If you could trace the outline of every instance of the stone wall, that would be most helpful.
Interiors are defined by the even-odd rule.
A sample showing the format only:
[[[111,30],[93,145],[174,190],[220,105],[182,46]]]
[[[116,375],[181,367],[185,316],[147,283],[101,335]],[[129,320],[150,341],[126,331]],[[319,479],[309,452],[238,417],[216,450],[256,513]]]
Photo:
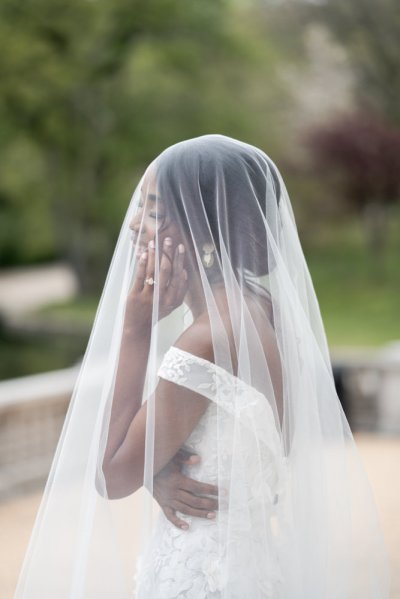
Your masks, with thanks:
[[[72,368],[0,382],[0,499],[20,493],[45,483],[55,451],[80,366],[79,364]],[[337,373],[339,371],[345,399],[342,403],[353,431],[372,431],[384,433],[400,434],[400,360],[393,359],[393,352],[386,350],[378,354],[368,355],[341,353],[331,357]]]
[[[69,369],[19,378],[0,383],[0,499],[20,492],[24,492],[44,483],[48,474],[60,434],[79,369],[79,365]]]

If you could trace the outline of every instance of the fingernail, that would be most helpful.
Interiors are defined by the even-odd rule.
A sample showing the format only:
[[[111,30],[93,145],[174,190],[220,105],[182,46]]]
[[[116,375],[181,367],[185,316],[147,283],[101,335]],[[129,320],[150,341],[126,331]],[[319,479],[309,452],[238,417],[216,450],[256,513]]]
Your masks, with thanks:
[[[153,249],[155,248],[155,242],[154,240],[150,240],[148,245],[149,245],[150,248]]]
[[[186,530],[190,527],[186,524],[182,524],[181,527],[182,529]]]
[[[143,252],[140,257],[140,261],[144,262],[146,260],[147,256],[147,252]]]
[[[172,238],[170,237],[166,237],[164,241],[165,245],[170,246],[172,243]]]
[[[184,251],[184,246],[183,244],[179,244],[178,249],[179,253],[183,253]]]
[[[214,519],[215,517],[215,513],[213,512],[211,512],[207,514],[207,518],[210,519]]]

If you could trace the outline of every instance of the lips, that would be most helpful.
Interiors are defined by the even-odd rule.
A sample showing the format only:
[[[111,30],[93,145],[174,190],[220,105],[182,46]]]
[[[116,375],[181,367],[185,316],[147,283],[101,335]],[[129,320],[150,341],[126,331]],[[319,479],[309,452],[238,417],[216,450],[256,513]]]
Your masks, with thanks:
[[[132,244],[134,245],[138,244],[137,249],[137,254],[141,254],[146,248],[146,246],[142,243],[144,242],[138,242],[138,238],[136,235],[132,234],[131,237]]]
[[[136,244],[138,242],[138,238],[136,234],[135,233],[131,233],[131,240],[133,244]]]

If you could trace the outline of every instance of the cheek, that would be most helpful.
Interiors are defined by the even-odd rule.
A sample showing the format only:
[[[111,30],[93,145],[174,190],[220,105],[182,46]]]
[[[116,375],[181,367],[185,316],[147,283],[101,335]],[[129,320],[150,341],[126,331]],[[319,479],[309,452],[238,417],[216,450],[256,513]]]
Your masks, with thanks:
[[[149,217],[145,219],[144,227],[147,235],[149,239],[154,238],[156,234],[157,229],[161,227],[161,222],[159,221],[156,222],[156,220]]]

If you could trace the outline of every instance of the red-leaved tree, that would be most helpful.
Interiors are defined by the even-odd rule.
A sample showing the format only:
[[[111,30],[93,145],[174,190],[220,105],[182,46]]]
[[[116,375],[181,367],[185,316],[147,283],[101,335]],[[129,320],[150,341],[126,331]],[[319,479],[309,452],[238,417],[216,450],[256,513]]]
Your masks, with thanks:
[[[388,221],[387,213],[390,205],[400,200],[400,129],[394,127],[375,114],[359,113],[339,117],[326,125],[320,126],[307,133],[306,142],[310,149],[315,162],[321,172],[340,175],[336,179],[339,191],[349,204],[361,214],[366,228],[367,238],[372,251],[377,254],[381,254],[385,243]]]

